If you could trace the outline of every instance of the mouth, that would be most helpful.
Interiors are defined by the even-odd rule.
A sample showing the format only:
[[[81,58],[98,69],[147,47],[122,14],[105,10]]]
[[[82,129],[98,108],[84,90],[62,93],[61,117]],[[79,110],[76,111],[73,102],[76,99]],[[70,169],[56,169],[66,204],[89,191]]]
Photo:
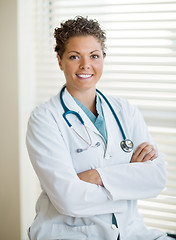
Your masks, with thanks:
[[[81,79],[88,79],[92,77],[94,75],[92,74],[76,74],[77,77]]]

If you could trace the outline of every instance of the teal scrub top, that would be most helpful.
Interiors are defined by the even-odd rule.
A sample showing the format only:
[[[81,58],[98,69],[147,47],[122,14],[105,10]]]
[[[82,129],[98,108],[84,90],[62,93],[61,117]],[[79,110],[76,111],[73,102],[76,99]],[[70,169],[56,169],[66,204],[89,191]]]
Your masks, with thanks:
[[[101,104],[101,100],[99,96],[97,94],[96,96],[96,108],[98,115],[97,117],[87,108],[80,102],[76,99],[74,97],[74,99],[78,105],[86,114],[104,138],[104,139],[107,143],[107,134],[105,121],[103,113],[102,105]]]

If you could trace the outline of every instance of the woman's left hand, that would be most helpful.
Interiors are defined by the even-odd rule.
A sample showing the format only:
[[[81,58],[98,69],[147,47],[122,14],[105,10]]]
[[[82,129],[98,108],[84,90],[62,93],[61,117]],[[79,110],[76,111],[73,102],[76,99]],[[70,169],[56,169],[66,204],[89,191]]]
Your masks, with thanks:
[[[78,176],[80,179],[80,180],[90,183],[99,185],[103,187],[103,183],[101,178],[97,170],[95,169],[91,169],[89,170],[88,170],[78,174]]]
[[[151,161],[155,159],[156,157],[157,159],[158,153],[154,146],[148,143],[149,142],[143,142],[145,143],[140,144],[134,153],[132,157],[130,162],[132,163],[137,162],[145,162],[149,160],[151,160]]]

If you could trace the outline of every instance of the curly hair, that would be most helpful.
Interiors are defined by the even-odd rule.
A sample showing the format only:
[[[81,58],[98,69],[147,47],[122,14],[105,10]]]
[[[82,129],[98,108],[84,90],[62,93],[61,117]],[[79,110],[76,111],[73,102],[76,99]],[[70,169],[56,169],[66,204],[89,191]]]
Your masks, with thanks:
[[[90,35],[94,37],[100,42],[102,49],[104,57],[106,56],[105,49],[105,45],[106,35],[104,31],[101,28],[97,20],[88,20],[87,18],[80,16],[75,17],[77,18],[71,19],[70,19],[62,23],[61,22],[61,27],[55,28],[54,35],[56,42],[55,48],[55,52],[62,58],[66,48],[68,41],[71,37],[82,36],[90,36]]]

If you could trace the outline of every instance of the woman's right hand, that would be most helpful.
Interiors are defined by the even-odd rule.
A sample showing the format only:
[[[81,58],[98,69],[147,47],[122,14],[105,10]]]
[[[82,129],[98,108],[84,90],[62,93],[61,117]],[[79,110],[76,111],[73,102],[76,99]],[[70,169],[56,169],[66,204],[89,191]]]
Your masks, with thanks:
[[[140,144],[136,150],[133,154],[133,155],[130,162],[132,163],[137,162],[144,162],[150,160],[152,160],[150,161],[154,160],[156,157],[157,159],[158,153],[154,146],[148,143],[149,142],[143,142],[145,143]]]

